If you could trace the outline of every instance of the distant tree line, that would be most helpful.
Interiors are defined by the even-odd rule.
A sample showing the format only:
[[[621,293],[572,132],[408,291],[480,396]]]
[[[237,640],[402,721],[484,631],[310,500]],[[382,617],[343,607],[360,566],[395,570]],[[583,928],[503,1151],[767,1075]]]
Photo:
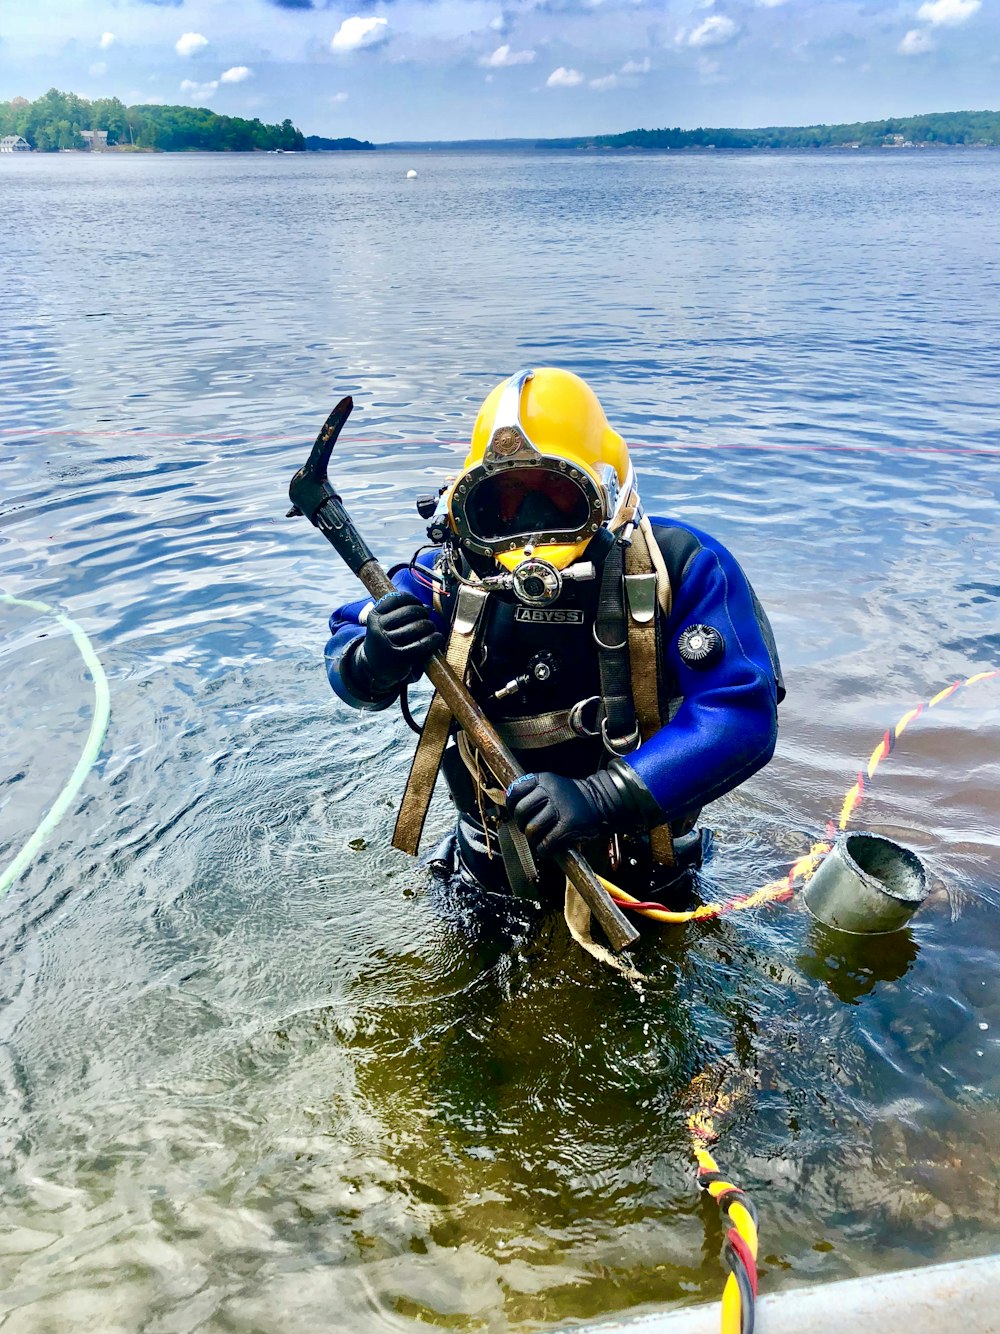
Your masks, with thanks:
[[[1000,146],[1000,111],[938,113],[868,122],[802,127],[770,127],[746,130],[719,128],[634,130],[619,134],[567,139],[538,140],[538,146],[549,149],[582,148],[632,149],[653,151],[703,149],[815,149],[843,147],[856,144],[862,147],[879,147],[900,135],[903,142],[914,144]]]
[[[374,149],[376,144],[351,138],[304,137],[288,118],[279,125],[220,115],[205,108],[164,105],[125,106],[117,97],[89,100],[52,88],[33,102],[20,98],[0,103],[0,136],[19,135],[38,151],[85,148],[81,130],[107,130],[109,146],[165,151],[203,150],[212,151]],[[1000,111],[938,113],[849,124],[743,129],[720,128],[631,130],[621,134],[511,142],[511,146],[550,149],[672,150],[747,149],[768,150],[841,148],[854,145],[870,148],[896,142],[933,145],[1000,146]]]
[[[53,88],[33,102],[20,97],[0,104],[0,137],[11,134],[20,135],[37,151],[86,148],[81,130],[107,130],[109,145],[163,151],[203,150],[207,151],[304,150],[304,135],[287,118],[279,125],[216,114],[204,108],[162,105],[125,106],[118,98],[104,98],[91,101]]]
[[[305,136],[304,142],[305,150],[310,151],[365,150],[372,150],[376,147],[371,141],[362,141],[348,137],[333,139],[315,135]]]

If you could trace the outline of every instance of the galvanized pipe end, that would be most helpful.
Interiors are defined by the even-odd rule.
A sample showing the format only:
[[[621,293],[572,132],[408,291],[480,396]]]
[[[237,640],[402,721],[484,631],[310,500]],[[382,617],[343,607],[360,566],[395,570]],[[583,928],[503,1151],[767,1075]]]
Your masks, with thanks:
[[[857,934],[884,934],[901,929],[925,899],[928,891],[923,865],[915,853],[882,836],[866,832],[852,832],[840,835],[806,886],[804,900],[810,912],[822,923],[837,930]]]

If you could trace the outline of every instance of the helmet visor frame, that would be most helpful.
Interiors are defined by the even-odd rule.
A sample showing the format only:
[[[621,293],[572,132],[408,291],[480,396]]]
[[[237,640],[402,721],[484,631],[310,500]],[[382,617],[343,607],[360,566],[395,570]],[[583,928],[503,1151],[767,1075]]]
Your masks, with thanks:
[[[461,476],[455,484],[450,503],[452,525],[460,544],[480,554],[491,556],[533,545],[573,545],[588,541],[598,532],[606,517],[605,495],[586,471],[563,458],[540,455],[528,458],[523,457],[477,465]]]

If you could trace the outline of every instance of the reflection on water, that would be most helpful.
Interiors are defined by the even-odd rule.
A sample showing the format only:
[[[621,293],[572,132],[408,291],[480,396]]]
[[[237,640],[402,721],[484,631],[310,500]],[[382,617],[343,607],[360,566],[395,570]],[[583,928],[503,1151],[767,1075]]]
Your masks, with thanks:
[[[717,838],[705,894],[738,895],[775,876],[822,831],[878,739],[909,705],[1000,659],[996,386],[999,167],[990,154],[612,159],[428,156],[415,190],[401,158],[43,158],[2,162],[4,251],[20,255],[0,306],[1,582],[7,591],[56,603],[88,628],[112,681],[112,731],[78,803],[0,910],[0,1305],[7,1330],[283,1330],[534,1329],[636,1306],[714,1298],[720,1289],[718,1215],[695,1197],[683,1094],[699,1070],[742,1071],[748,1081],[719,1153],[762,1208],[764,1289],[995,1249],[999,1067],[998,687],[978,685],[913,724],[871,784],[856,823],[913,846],[927,862],[935,892],[905,934],[845,945],[794,904],[643,936],[639,988],[576,951],[558,920],[500,943],[472,937],[417,867],[388,849],[411,742],[399,717],[349,715],[329,697],[320,660],[326,612],[352,585],[316,533],[283,520],[285,487],[335,398],[351,391],[357,405],[334,471],[364,532],[386,558],[409,553],[422,536],[412,498],[457,466],[478,400],[515,366],[553,360],[589,376],[634,448],[646,504],[716,531],[741,557],[774,621],[789,684],[777,759],[711,813]],[[0,864],[22,844],[75,762],[89,723],[91,686],[70,642],[25,609],[4,608],[0,630]],[[427,845],[449,818],[437,804]]]
[[[871,993],[879,982],[895,982],[903,978],[917,957],[919,949],[918,941],[910,928],[904,927],[889,934],[869,936],[853,935],[831,929],[818,922],[813,922],[805,947],[797,960],[798,967],[808,976],[826,983],[841,1002],[852,1004]]]

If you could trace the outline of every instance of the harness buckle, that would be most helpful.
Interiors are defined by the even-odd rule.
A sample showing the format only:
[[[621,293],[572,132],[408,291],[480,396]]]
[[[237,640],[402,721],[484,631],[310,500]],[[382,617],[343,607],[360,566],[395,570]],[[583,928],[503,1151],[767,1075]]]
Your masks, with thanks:
[[[624,580],[629,611],[632,619],[638,625],[646,625],[654,621],[657,602],[657,577],[655,573],[625,575]]]

